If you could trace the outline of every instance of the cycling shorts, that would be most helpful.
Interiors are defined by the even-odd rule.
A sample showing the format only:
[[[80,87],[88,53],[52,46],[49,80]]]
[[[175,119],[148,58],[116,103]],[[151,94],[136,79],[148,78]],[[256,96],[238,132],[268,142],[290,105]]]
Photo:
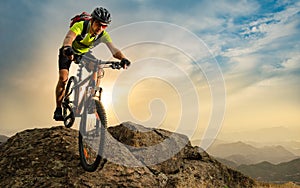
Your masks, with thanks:
[[[65,69],[69,70],[70,66],[72,62],[73,61],[69,60],[67,56],[63,55],[63,48],[60,48],[59,51],[59,61],[58,59],[59,66],[59,70]]]
[[[59,58],[58,62],[59,66],[59,70],[66,69],[69,71],[70,65],[71,67],[72,60],[69,60],[67,56],[63,55],[63,48],[60,48],[59,51]],[[73,57],[77,59],[79,57],[80,59],[81,55],[79,55],[75,54],[74,56],[76,57]]]
[[[69,71],[69,69],[71,65],[72,61],[68,59],[68,57],[64,55],[63,54],[63,48],[60,48],[59,51],[59,70],[65,69]],[[76,54],[74,55],[74,59],[78,59],[77,60],[81,59],[83,55],[84,55],[92,59],[96,59],[96,58],[92,53],[91,51],[90,51],[85,54],[80,55]],[[88,64],[85,64],[85,69],[89,72],[93,71],[88,67]]]

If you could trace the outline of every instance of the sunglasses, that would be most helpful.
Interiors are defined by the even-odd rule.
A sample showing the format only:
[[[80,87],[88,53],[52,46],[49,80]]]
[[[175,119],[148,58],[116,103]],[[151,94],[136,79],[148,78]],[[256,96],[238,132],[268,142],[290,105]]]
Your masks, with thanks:
[[[104,29],[108,27],[108,25],[103,24],[97,21],[95,21],[95,22],[98,28],[99,27],[100,27]]]

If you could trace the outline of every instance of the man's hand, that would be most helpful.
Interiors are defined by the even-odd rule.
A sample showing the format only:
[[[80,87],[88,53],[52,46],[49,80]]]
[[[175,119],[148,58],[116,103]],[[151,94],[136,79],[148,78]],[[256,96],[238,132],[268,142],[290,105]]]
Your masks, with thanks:
[[[128,59],[124,58],[123,58],[120,63],[120,64],[123,69],[127,69],[127,67],[129,67],[131,63]]]
[[[75,53],[71,46],[67,46],[63,47],[63,49],[64,55],[68,57],[68,59],[72,61],[74,59],[74,55]]]

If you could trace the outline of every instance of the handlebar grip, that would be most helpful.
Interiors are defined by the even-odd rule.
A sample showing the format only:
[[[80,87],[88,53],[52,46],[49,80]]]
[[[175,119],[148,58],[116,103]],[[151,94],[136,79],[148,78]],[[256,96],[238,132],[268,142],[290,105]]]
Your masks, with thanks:
[[[75,54],[74,58],[74,62],[75,64],[79,64],[81,60],[81,57],[80,56],[76,56]]]

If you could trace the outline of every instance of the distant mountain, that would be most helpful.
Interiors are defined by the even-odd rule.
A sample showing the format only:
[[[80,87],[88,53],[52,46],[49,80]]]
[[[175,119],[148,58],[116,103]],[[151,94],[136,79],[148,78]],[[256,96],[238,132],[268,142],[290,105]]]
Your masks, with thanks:
[[[293,182],[297,182],[295,183],[300,184],[300,158],[288,162],[282,163],[281,163],[277,165],[272,164],[268,162],[263,162],[258,164],[252,165],[242,165],[236,168],[239,170],[239,171],[249,176],[258,180],[263,181],[278,183]]]
[[[297,149],[293,150],[293,152],[299,156],[300,156],[300,149]]]
[[[300,142],[298,141],[287,141],[289,142],[285,142],[281,143],[281,145],[296,155],[300,157]]]
[[[252,159],[255,157],[251,156],[246,156],[238,154],[234,154],[236,155],[231,155],[225,158],[226,160],[231,161],[238,165],[243,164],[255,164],[255,160]]]
[[[299,137],[300,127],[288,127],[280,126],[278,127],[274,127],[264,128],[256,130],[246,131],[240,131],[223,133],[223,134],[219,136],[219,139],[226,140],[239,140],[244,142],[246,141],[250,141],[262,143],[286,142],[292,140],[298,140],[299,142]]]
[[[234,162],[226,159],[216,157],[216,159],[222,163],[222,164],[226,164],[225,165],[234,169],[235,169],[239,166]]]
[[[252,146],[252,145],[241,142],[233,142],[235,143],[231,143],[212,145],[207,151],[208,153],[216,157],[228,160],[233,162],[237,164],[237,165],[246,164],[255,164],[260,162],[267,161],[271,163],[276,164],[283,162],[285,162],[298,158],[297,156],[283,147],[281,146],[267,146],[259,148]]]
[[[259,147],[270,146],[279,145],[283,146],[283,147],[297,156],[299,156],[300,158],[300,142],[298,141],[285,141],[267,142],[261,143],[261,142],[245,141],[247,142],[243,142],[249,144],[255,147]],[[300,140],[300,137],[299,138]]]

